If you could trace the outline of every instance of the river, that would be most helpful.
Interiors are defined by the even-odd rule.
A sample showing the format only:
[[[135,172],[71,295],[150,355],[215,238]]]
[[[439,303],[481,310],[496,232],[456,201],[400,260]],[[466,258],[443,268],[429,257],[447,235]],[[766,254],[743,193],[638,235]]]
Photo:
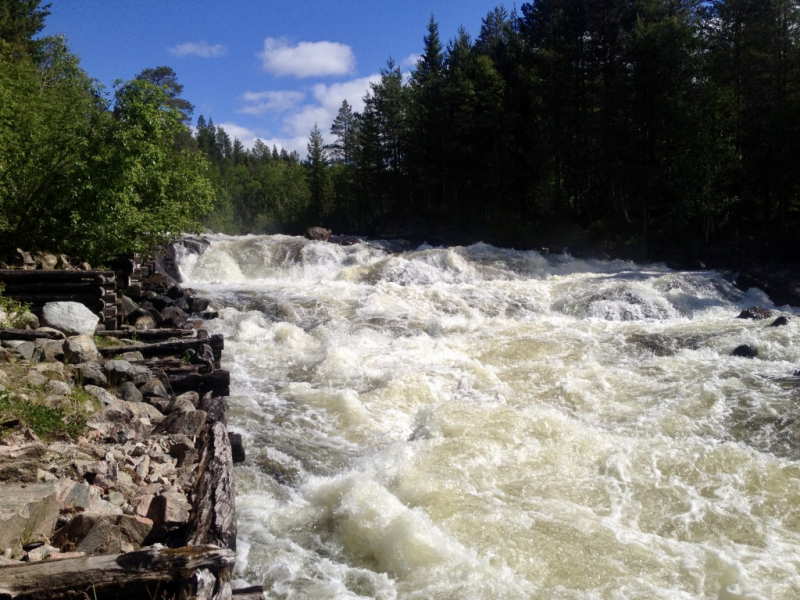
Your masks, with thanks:
[[[475,244],[468,247],[418,249],[396,254],[363,243],[349,247],[285,236],[217,237],[204,255],[184,255],[179,262],[186,284],[211,299],[221,318],[206,322],[210,332],[225,334],[224,366],[232,375],[230,426],[244,437],[248,461],[236,468],[239,578],[265,587],[268,598],[483,599],[800,599],[800,376],[800,309],[774,306],[757,288],[741,293],[718,271],[677,272],[662,266],[590,260]],[[740,311],[758,304],[790,317],[786,326],[735,318]],[[759,356],[749,359],[730,355],[741,343],[755,346]]]

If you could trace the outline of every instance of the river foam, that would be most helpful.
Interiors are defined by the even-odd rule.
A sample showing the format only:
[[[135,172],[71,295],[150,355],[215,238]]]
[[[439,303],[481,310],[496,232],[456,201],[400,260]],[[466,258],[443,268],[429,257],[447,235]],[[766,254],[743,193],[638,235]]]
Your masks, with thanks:
[[[183,256],[179,262],[187,284],[211,298],[221,317],[207,324],[226,338],[225,366],[232,371],[231,427],[245,436],[249,460],[236,470],[240,577],[264,585],[270,598],[613,599],[664,598],[786,599],[800,597],[800,388],[793,374],[800,364],[798,309],[773,306],[760,290],[738,291],[718,271],[676,272],[659,265],[640,266],[624,261],[592,261],[502,249],[483,244],[453,248],[429,248],[397,254],[366,244],[344,247],[285,236],[216,237],[203,256]],[[791,317],[785,328],[735,318],[739,311],[756,303]],[[730,356],[744,342],[759,348],[755,360]]]

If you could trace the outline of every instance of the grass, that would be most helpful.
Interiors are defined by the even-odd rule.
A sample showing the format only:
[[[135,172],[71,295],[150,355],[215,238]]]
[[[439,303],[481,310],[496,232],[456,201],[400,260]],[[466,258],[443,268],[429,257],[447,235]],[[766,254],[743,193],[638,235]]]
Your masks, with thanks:
[[[16,429],[17,425],[30,428],[41,438],[48,438],[66,435],[76,437],[84,432],[85,428],[86,416],[79,412],[68,412],[60,408],[53,408],[21,399],[17,396],[12,396],[6,391],[1,391],[0,396],[0,427],[4,424],[11,424]]]

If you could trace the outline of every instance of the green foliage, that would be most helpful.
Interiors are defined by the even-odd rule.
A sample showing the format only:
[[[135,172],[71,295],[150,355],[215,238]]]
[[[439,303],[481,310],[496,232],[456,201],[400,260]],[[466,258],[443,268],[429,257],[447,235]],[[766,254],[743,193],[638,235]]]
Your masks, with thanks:
[[[68,413],[60,408],[53,408],[28,402],[16,396],[12,397],[5,391],[1,391],[0,396],[0,422],[18,420],[21,426],[31,428],[38,436],[46,438],[58,434],[65,434],[75,437],[83,433],[85,426],[85,416],[80,413]]]
[[[215,193],[208,177],[208,163],[202,155],[176,142],[184,136],[191,139],[173,93],[175,84],[160,86],[141,78],[121,85],[115,93],[112,111],[101,90],[80,68],[77,57],[70,53],[62,38],[47,38],[42,44],[42,59],[38,63],[27,57],[19,58],[7,52],[0,55],[0,240],[10,248],[18,246],[72,254],[98,263],[117,254],[146,251],[171,236],[186,231],[199,231],[201,217],[211,209]]]
[[[25,324],[24,315],[29,312],[30,308],[29,304],[19,302],[11,298],[3,296],[5,286],[0,282],[0,327],[24,328]]]

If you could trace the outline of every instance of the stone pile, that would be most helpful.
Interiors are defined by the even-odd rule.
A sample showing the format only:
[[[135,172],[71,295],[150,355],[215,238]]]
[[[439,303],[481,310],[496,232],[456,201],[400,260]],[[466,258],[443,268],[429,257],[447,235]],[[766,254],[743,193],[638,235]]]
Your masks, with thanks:
[[[88,324],[77,326],[48,315],[46,328],[0,331],[0,381],[4,396],[84,415],[86,429],[78,439],[41,441],[33,432],[14,423],[0,423],[0,430],[15,431],[0,440],[0,598],[34,598],[42,592],[26,579],[23,565],[58,563],[61,574],[70,560],[75,562],[75,581],[59,574],[63,595],[46,586],[48,597],[70,597],[86,582],[78,576],[83,569],[111,569],[110,586],[128,579],[132,598],[148,578],[141,571],[141,561],[153,562],[149,571],[166,569],[161,589],[178,597],[215,598],[262,597],[257,587],[235,594],[229,585],[236,541],[232,470],[233,454],[244,460],[240,436],[233,436],[237,449],[232,450],[225,420],[229,375],[218,367],[223,344],[221,336],[209,336],[202,327],[204,318],[216,316],[208,311],[208,300],[197,298],[158,267],[137,281],[134,277],[122,296],[121,328],[87,333]],[[89,597],[118,597],[119,589],[108,595],[96,584]],[[72,307],[58,305],[44,314],[68,313]],[[187,572],[187,560],[197,568]],[[127,562],[123,556],[141,557]]]

